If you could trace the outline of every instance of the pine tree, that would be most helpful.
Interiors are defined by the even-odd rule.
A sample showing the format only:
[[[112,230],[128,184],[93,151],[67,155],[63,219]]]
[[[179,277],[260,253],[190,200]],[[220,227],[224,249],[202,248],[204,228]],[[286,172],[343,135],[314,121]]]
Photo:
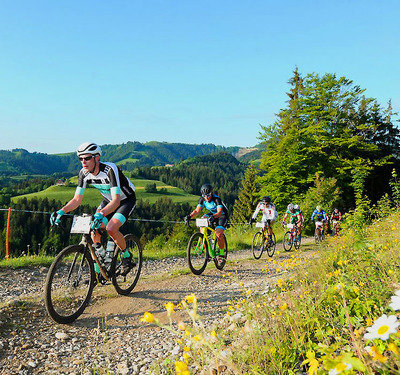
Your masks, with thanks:
[[[235,201],[232,220],[233,222],[242,223],[248,222],[256,206],[259,199],[259,187],[256,181],[257,174],[257,170],[252,164],[246,169],[244,177],[242,181],[242,186],[239,191],[238,197]]]

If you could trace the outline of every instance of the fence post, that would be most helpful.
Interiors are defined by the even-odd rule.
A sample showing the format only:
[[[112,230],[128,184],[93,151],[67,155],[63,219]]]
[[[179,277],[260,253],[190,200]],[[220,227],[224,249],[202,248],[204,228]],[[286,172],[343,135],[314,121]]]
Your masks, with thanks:
[[[11,207],[9,207],[8,210],[7,228],[6,241],[6,259],[8,262],[9,258],[9,233],[10,223],[11,211]]]

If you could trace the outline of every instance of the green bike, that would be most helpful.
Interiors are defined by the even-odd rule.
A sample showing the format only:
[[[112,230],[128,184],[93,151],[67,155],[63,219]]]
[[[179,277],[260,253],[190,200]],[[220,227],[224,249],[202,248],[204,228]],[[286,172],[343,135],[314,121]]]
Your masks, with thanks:
[[[225,236],[223,233],[223,239],[225,243],[223,251],[218,248],[215,229],[209,226],[207,219],[196,219],[196,227],[203,228],[203,233],[199,232],[193,234],[189,240],[187,247],[187,257],[188,265],[192,273],[196,275],[202,274],[206,267],[209,261],[213,260],[216,268],[222,271],[226,263],[228,248],[227,241]]]

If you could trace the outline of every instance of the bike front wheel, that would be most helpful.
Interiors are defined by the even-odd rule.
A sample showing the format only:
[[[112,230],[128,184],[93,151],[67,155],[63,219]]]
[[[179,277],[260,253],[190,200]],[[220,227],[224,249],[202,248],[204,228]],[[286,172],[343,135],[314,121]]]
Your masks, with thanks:
[[[223,235],[223,239],[225,244],[224,249],[224,254],[222,255],[218,255],[217,253],[215,259],[214,257],[214,261],[215,267],[219,270],[223,270],[224,267],[226,263],[228,251],[228,248],[227,241],[224,233]],[[220,252],[220,250],[216,240],[216,251]]]
[[[274,254],[276,247],[276,238],[274,232],[272,235],[272,241],[268,242],[267,247],[267,252],[270,257],[272,257]]]
[[[261,232],[256,232],[253,237],[252,244],[252,249],[253,255],[255,259],[260,259],[262,255],[264,246],[265,239],[263,233]]]
[[[287,231],[284,236],[283,241],[283,246],[285,251],[290,251],[293,245],[293,239],[292,235],[290,231]]]
[[[89,253],[83,245],[71,245],[62,250],[55,259],[49,269],[45,283],[45,304],[47,312],[52,319],[58,323],[64,324],[73,322],[82,314],[91,297],[94,285],[95,279],[93,262]]]
[[[187,259],[189,268],[194,275],[200,275],[205,269],[207,265],[208,258],[208,251],[207,244],[202,233],[197,232],[193,234],[189,240],[187,247]]]
[[[142,249],[139,241],[133,234],[128,234],[124,236],[126,243],[126,250],[128,250],[132,256],[130,260],[129,271],[122,272],[121,266],[124,258],[120,249],[117,249],[116,253],[112,261],[111,270],[114,270],[112,278],[112,282],[118,294],[123,295],[127,295],[133,290],[137,283],[139,278],[142,266]]]

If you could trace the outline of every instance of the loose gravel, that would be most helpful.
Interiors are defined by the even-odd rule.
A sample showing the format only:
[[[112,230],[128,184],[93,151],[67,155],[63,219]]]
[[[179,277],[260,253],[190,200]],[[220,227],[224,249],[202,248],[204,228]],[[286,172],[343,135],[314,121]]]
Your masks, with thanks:
[[[189,274],[186,259],[172,258],[156,261],[148,261],[144,263],[139,283],[130,296],[118,296],[112,286],[96,286],[90,304],[83,315],[75,322],[69,325],[61,325],[54,322],[46,315],[43,298],[43,287],[48,268],[44,267],[17,269],[19,270],[0,269],[1,290],[0,288],[0,374],[14,374],[148,374],[155,362],[180,354],[180,349],[171,333],[161,328],[140,322],[144,312],[149,311],[162,320],[167,321],[164,304],[168,302],[177,303],[190,293],[195,293],[198,299],[199,311],[205,323],[211,325],[223,317],[226,311],[226,301],[241,296],[243,287],[262,293],[268,291],[280,275],[271,271],[275,267],[272,262],[267,263],[270,271],[267,275],[263,269],[267,262],[268,257],[265,253],[260,261],[253,260],[251,251],[239,251],[229,253],[228,262],[223,272],[217,271],[211,263],[202,276],[196,276]],[[290,257],[292,253],[283,253],[273,256],[278,262]],[[306,258],[313,252],[309,250],[302,253]],[[234,275],[228,283],[226,275]],[[181,311],[178,318],[185,319]]]

